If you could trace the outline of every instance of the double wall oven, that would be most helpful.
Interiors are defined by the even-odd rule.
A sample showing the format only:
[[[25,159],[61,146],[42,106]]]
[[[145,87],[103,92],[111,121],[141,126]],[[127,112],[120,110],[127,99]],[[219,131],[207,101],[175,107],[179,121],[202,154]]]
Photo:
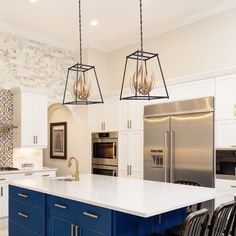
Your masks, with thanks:
[[[117,156],[118,142],[118,133],[116,132],[109,132],[105,133],[92,133],[92,172],[93,174],[97,174],[113,176],[118,176],[118,160]]]

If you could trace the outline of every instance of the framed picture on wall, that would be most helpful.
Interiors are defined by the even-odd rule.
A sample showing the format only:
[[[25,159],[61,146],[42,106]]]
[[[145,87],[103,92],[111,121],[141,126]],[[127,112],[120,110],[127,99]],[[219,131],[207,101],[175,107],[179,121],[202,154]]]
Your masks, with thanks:
[[[55,159],[67,159],[67,122],[60,122],[56,123],[50,123],[50,158]]]

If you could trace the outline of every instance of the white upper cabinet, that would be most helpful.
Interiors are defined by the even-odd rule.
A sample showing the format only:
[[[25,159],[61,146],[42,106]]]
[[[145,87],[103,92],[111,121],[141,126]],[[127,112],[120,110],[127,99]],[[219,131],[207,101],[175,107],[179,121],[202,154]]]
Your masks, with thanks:
[[[13,105],[14,107],[13,122],[18,128],[14,130],[13,134],[14,142],[14,148],[31,147],[40,148],[44,148],[48,146],[47,123],[48,118],[47,113],[48,105],[47,100],[47,96],[45,92],[40,90],[32,89],[13,89]]]
[[[216,79],[216,93],[215,106],[215,110],[216,120],[236,119],[235,113],[236,97],[236,75],[232,75],[234,76],[229,76]]]
[[[144,102],[142,101],[128,101],[124,100],[119,102],[119,130],[123,131],[130,130],[143,130],[143,120],[144,106]]]
[[[109,99],[104,101],[104,104],[98,104],[92,105],[89,107],[90,127],[91,132],[98,132],[117,131],[118,129],[118,99]]]
[[[236,146],[236,120],[223,120],[219,121],[216,121],[216,148],[235,148]]]
[[[212,79],[208,79],[206,80],[195,81],[191,82],[183,83],[175,85],[168,86],[170,101],[173,100],[181,100],[197,98],[205,97],[210,96],[214,96],[214,80]]]

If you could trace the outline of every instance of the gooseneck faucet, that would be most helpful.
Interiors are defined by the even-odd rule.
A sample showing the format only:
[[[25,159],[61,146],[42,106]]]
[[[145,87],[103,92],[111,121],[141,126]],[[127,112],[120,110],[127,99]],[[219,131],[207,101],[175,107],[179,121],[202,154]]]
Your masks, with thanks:
[[[72,165],[72,160],[74,160],[76,164],[76,168],[75,173],[72,173],[72,175],[75,179],[75,181],[79,181],[79,161],[74,157],[70,157],[68,161],[68,167],[71,167]]]

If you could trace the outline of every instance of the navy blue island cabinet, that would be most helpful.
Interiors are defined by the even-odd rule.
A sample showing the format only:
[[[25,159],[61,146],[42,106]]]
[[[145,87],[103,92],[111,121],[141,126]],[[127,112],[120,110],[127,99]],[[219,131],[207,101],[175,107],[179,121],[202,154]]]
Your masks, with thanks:
[[[181,209],[161,214],[162,215],[146,218],[108,209],[63,198],[9,185],[9,236],[134,236],[145,236],[155,232],[163,233],[166,228],[182,223],[185,217],[185,209]]]

